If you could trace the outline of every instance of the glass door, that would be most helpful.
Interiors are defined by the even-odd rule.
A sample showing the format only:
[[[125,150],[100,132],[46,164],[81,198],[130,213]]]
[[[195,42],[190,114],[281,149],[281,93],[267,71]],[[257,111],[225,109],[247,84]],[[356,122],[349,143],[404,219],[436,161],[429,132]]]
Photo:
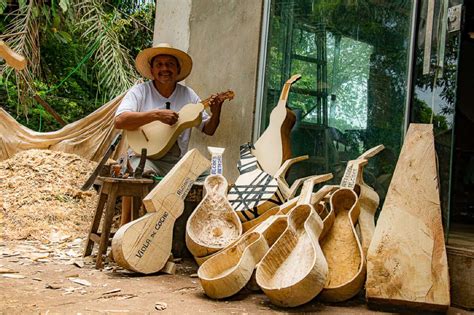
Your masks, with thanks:
[[[385,195],[400,151],[405,129],[409,58],[411,47],[411,36],[413,9],[412,1],[374,1],[270,0],[269,23],[260,133],[267,127],[271,111],[277,103],[283,83],[293,74],[301,73],[302,79],[293,85],[287,105],[297,114],[297,121],[291,135],[293,156],[308,154],[311,159],[297,164],[290,174],[290,179],[318,173],[332,172],[335,176],[334,182],[339,183],[348,160],[355,158],[368,149],[382,143],[387,148],[370,162],[365,172],[366,182],[377,190],[382,199]]]

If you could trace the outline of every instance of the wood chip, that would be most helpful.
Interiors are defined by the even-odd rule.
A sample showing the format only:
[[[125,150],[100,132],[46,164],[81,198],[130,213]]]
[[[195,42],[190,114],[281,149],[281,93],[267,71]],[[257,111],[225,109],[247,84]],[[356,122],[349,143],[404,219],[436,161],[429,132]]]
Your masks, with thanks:
[[[75,260],[73,264],[78,267],[81,268],[83,268],[85,264],[84,263],[82,260]]]
[[[85,286],[91,286],[91,283],[88,281],[84,279],[76,278],[67,278],[71,281],[78,284]]]
[[[55,290],[60,289],[61,287],[57,285],[53,284],[47,284],[46,283],[45,288]]]
[[[190,275],[190,278],[197,278],[198,276],[198,274],[196,273],[194,273]]]
[[[0,187],[3,211],[2,226],[2,233],[7,240],[24,239],[32,239],[49,243],[61,243],[86,235],[96,206],[97,194],[94,190],[83,192],[79,188],[86,180],[97,164],[74,154],[48,150],[24,150],[9,159],[0,161]],[[2,255],[7,257],[13,255]]]
[[[27,277],[19,274],[1,274],[1,277],[5,278],[18,279],[23,279]]]
[[[6,273],[10,274],[14,273],[18,273],[18,271],[15,271],[9,268],[0,268],[0,274],[4,274]]]
[[[165,310],[167,307],[167,303],[163,302],[156,302],[155,305],[155,309],[159,311]]]
[[[116,293],[121,291],[121,289],[119,288],[115,289],[113,289],[105,292],[103,293],[102,294],[102,295],[106,295]]]

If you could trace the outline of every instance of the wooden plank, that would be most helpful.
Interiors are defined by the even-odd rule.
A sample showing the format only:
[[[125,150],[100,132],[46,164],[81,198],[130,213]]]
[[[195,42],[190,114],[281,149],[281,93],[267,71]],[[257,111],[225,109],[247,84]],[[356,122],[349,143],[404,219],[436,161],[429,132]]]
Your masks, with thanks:
[[[433,131],[432,125],[420,124],[411,124],[408,131],[374,234],[373,239],[368,251],[366,293],[369,306],[410,308],[423,310],[446,311],[450,304],[448,266],[442,225]]]

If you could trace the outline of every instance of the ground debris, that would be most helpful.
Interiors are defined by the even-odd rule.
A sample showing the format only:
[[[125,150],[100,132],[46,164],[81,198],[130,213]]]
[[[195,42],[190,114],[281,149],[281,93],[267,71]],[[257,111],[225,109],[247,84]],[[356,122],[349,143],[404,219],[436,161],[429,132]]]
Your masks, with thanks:
[[[71,278],[67,278],[71,281],[78,284],[85,286],[91,286],[91,283],[88,281],[87,280],[73,277],[69,277]]]
[[[155,309],[159,311],[165,310],[167,307],[167,303],[163,302],[156,302],[155,305]]]
[[[113,289],[105,292],[103,293],[102,294],[102,295],[106,295],[116,293],[121,291],[121,289],[117,288],[118,289]]]
[[[12,274],[4,273],[6,274],[1,274],[0,276],[4,278],[19,279],[24,279],[27,277],[19,274]]]

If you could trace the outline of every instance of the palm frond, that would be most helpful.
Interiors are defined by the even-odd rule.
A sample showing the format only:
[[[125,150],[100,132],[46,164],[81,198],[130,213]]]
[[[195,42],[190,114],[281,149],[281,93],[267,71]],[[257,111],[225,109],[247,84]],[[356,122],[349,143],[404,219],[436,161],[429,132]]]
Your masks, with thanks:
[[[27,118],[28,110],[34,102],[29,96],[33,91],[31,87],[34,77],[38,77],[41,75],[40,68],[39,24],[33,15],[34,8],[38,5],[37,1],[33,0],[27,4],[20,7],[16,10],[10,13],[12,20],[7,26],[3,35],[8,46],[13,50],[23,56],[27,59],[27,67],[20,71],[15,71],[15,81],[17,85],[18,100],[17,107],[17,113],[23,112]],[[0,75],[7,77],[11,75],[14,69],[4,64],[0,64]]]
[[[27,69],[23,71],[29,72],[29,77],[35,77],[40,76],[40,55],[39,32],[39,24],[33,15],[34,8],[38,5],[36,0],[32,0],[27,5],[21,6],[10,14],[13,17],[11,21],[7,26],[3,35],[7,37],[5,41],[8,45],[11,48],[16,52],[22,55],[27,59],[28,63]],[[0,69],[0,74],[6,69]],[[10,34],[18,34],[13,36],[7,36]]]
[[[82,29],[82,38],[88,42],[88,49],[96,49],[93,57],[94,61],[94,65],[99,83],[99,88],[103,89],[106,95],[110,98],[114,97],[131,87],[138,78],[138,76],[134,68],[130,53],[127,48],[120,43],[119,35],[121,26],[114,24],[116,15],[111,16],[104,11],[100,2],[96,0],[85,0],[79,1],[75,4],[76,12],[80,18],[78,27]]]

